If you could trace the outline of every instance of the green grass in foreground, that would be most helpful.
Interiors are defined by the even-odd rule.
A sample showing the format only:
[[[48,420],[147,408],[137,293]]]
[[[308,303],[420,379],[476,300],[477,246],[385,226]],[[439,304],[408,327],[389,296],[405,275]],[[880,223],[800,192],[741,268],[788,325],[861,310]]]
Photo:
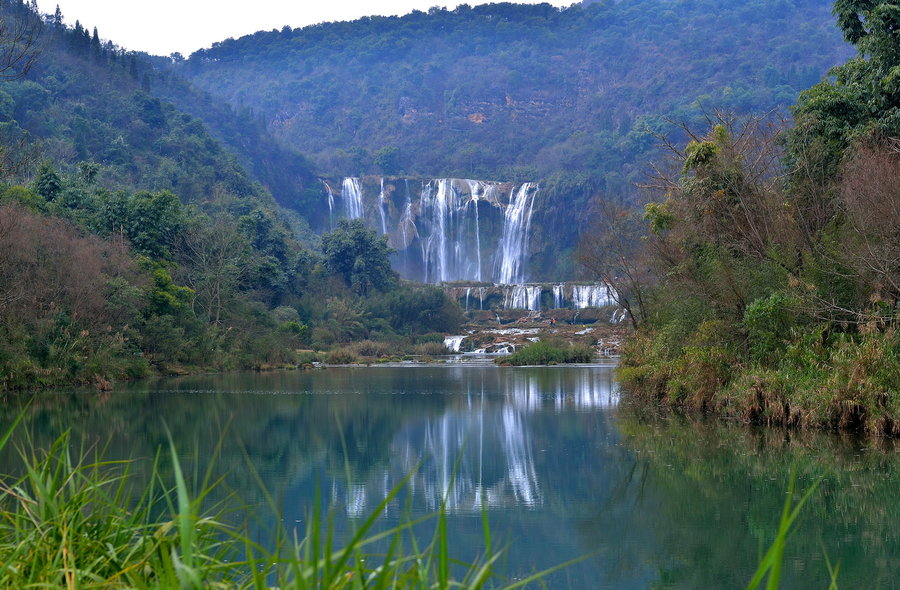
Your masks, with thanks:
[[[405,484],[398,486],[357,526],[345,547],[335,547],[333,523],[314,509],[303,539],[292,538],[289,532],[278,529],[273,547],[262,547],[242,530],[223,524],[227,509],[220,505],[207,510],[202,507],[218,483],[208,471],[199,492],[191,495],[173,447],[168,452],[171,457],[174,482],[164,482],[159,467],[161,456],[154,463],[152,481],[135,500],[131,488],[135,485],[130,462],[70,457],[68,436],[63,434],[47,452],[22,453],[24,476],[0,479],[0,588],[139,589],[245,588],[250,589],[376,589],[519,588],[533,584],[550,570],[506,586],[493,569],[501,553],[493,546],[485,517],[483,558],[465,565],[449,557],[445,511],[417,520],[411,519],[387,531],[374,532],[379,515]],[[420,547],[410,528],[428,519],[436,522],[434,533],[428,544]],[[0,449],[8,442],[12,428],[0,440]],[[373,552],[375,543],[382,552]]]

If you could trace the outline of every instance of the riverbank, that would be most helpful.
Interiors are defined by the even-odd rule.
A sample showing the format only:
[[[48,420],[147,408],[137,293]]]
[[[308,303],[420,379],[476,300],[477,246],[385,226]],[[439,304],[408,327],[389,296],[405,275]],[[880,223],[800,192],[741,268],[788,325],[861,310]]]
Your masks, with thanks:
[[[624,345],[619,377],[625,391],[641,401],[693,411],[713,414],[748,423],[863,432],[875,436],[900,436],[900,336],[895,330],[877,331],[859,335],[829,333],[822,329],[795,332],[765,363],[751,361],[743,354],[739,335],[727,332],[719,322],[704,322],[679,346],[674,345],[672,332],[640,330]]]

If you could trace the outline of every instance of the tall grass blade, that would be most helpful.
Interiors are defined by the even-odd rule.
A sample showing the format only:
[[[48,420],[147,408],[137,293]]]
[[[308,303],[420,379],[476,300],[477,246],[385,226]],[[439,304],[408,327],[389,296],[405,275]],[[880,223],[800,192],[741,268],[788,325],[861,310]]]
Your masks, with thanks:
[[[193,551],[194,543],[194,527],[193,508],[173,440],[169,433],[169,440],[171,456],[175,480],[177,499],[177,516],[182,559],[178,559],[173,552],[173,562],[176,566],[176,571],[194,567]]]
[[[775,590],[779,587],[785,546],[793,524],[803,506],[818,486],[822,479],[817,479],[807,490],[795,506],[793,502],[796,471],[792,468],[789,479],[788,488],[780,522],[777,534],[772,544],[762,559],[746,590],[754,590],[759,588],[764,578],[766,578],[766,590]]]

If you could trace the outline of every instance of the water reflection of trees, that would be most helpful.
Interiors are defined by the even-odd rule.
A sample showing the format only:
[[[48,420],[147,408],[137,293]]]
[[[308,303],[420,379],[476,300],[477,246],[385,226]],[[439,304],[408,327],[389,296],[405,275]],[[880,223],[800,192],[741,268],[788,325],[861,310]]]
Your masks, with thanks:
[[[203,471],[221,437],[226,437],[216,459],[230,486],[255,501],[261,498],[253,475],[244,467],[248,456],[273,491],[298,486],[312,478],[340,489],[335,493],[349,506],[361,506],[393,486],[415,467],[420,467],[412,483],[425,508],[434,508],[448,491],[451,510],[477,510],[483,500],[491,506],[536,505],[544,501],[534,466],[534,453],[526,418],[541,410],[585,409],[613,405],[616,393],[610,370],[550,370],[455,367],[445,369],[339,369],[307,373],[243,374],[166,379],[129,384],[111,393],[73,391],[37,395],[29,404],[25,426],[36,446],[45,448],[62,432],[71,428],[74,442],[83,448],[104,447],[112,458],[137,458],[148,466],[159,448],[167,446],[170,433],[188,468]],[[0,408],[0,416],[7,424],[28,403],[25,397],[15,397]],[[14,452],[0,458],[0,471],[16,462]],[[353,482],[345,482],[348,469]],[[353,492],[340,490],[352,484]]]
[[[652,561],[658,565],[658,588],[744,587],[763,550],[773,541],[791,469],[796,468],[798,485],[802,489],[821,476],[820,488],[805,506],[787,548],[784,578],[788,587],[828,587],[825,551],[832,563],[840,562],[840,587],[892,587],[900,577],[900,494],[900,441],[863,439],[826,433],[761,429],[620,410],[618,423],[627,446],[637,457],[644,488],[656,491],[654,504],[644,503],[639,514],[653,514],[653,544],[660,548]],[[580,529],[588,545],[603,537],[604,516],[600,514],[581,523]]]

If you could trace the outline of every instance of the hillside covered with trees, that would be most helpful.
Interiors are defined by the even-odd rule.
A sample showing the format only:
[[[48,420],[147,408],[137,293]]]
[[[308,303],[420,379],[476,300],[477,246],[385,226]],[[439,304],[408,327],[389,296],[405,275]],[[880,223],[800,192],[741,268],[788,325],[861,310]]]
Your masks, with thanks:
[[[510,180],[538,180],[560,175],[579,190],[626,197],[643,174],[657,143],[651,133],[665,130],[665,119],[696,123],[704,106],[761,113],[793,103],[800,91],[818,82],[829,68],[844,61],[852,54],[834,24],[829,4],[813,0],[758,0],[738,3],[672,0],[641,0],[633,2],[596,2],[560,9],[547,5],[493,4],[414,12],[402,17],[374,17],[256,34],[217,43],[175,64],[175,71],[237,108],[252,108],[276,136],[309,156],[323,174],[342,176],[369,174],[440,176]]]
[[[895,3],[841,0],[834,5],[842,32],[859,52],[828,79],[804,92],[794,108],[794,126],[766,119],[719,115],[683,146],[673,145],[674,174],[657,178],[657,196],[641,213],[611,208],[604,228],[583,244],[582,259],[600,276],[621,276],[621,299],[631,309],[638,331],[626,349],[621,377],[638,396],[676,406],[721,413],[750,422],[863,430],[871,434],[900,434],[900,338],[896,329],[900,310],[900,157],[900,93],[896,82],[900,71],[899,17]],[[611,247],[610,231],[624,237]]]
[[[13,31],[8,44],[10,58],[0,75],[0,137],[2,141],[0,183],[0,390],[79,383],[105,384],[108,379],[209,368],[221,369],[297,363],[296,350],[314,346],[321,349],[373,336],[415,347],[441,338],[437,335],[418,341],[428,331],[455,328],[461,314],[439,290],[401,286],[388,264],[386,242],[358,224],[341,225],[322,239],[323,250],[309,249],[318,242],[301,218],[279,206],[269,190],[284,182],[300,192],[310,175],[306,161],[278,144],[263,128],[236,115],[231,125],[210,126],[151,92],[153,87],[184,89],[179,100],[223,115],[231,111],[183,82],[155,75],[151,60],[103,42],[79,23],[66,27],[60,14],[39,16],[33,2],[2,3],[3,31]],[[282,168],[280,158],[293,161]]]

